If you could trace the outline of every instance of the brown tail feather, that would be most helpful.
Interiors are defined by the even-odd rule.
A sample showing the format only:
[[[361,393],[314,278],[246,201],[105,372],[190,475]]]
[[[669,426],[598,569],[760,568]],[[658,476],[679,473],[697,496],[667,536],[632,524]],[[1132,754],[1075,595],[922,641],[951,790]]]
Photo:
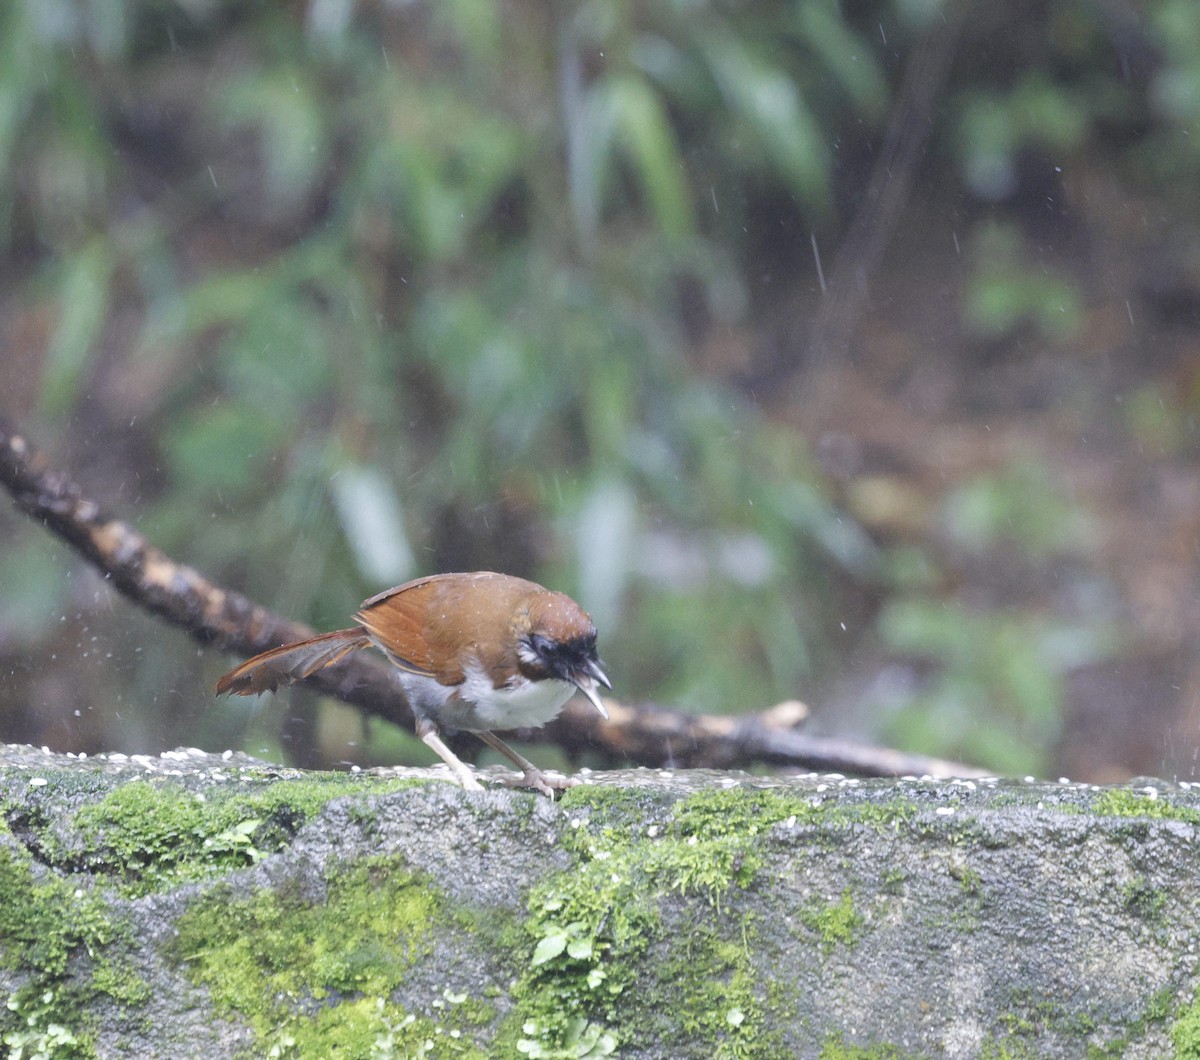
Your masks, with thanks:
[[[250,695],[266,691],[274,691],[282,684],[291,684],[337,662],[350,652],[369,646],[371,641],[361,626],[322,634],[309,639],[268,650],[246,661],[220,678],[216,686],[216,694]]]

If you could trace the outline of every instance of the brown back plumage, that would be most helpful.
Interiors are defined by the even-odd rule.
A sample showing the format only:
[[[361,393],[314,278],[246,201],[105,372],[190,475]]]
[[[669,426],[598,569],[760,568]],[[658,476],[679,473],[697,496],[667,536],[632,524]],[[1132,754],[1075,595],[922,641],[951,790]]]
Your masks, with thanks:
[[[463,647],[472,648],[466,655],[487,671],[515,671],[520,665],[516,649],[521,636],[534,630],[561,642],[595,632],[587,615],[571,598],[520,578],[493,572],[439,574],[418,579],[388,590],[365,601],[355,617],[361,626],[327,633],[261,653],[224,675],[215,686],[218,694],[252,695],[298,681],[372,643],[386,652],[394,664],[406,671],[432,677],[445,686],[463,683]],[[497,623],[507,623],[511,636],[496,638]]]
[[[368,599],[355,616],[378,646],[386,651],[397,666],[410,672],[430,676],[447,686],[461,684],[465,678],[462,666],[464,645],[474,648],[469,654],[487,671],[518,668],[516,648],[520,636],[534,628],[548,636],[565,639],[591,628],[590,620],[570,598],[523,579],[490,571],[437,575],[413,581]],[[496,639],[497,622],[507,623],[512,636]]]

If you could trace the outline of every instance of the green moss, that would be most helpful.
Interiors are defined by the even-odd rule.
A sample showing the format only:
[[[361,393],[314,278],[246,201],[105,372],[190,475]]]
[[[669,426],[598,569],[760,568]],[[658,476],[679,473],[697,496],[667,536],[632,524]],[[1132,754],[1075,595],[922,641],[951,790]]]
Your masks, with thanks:
[[[964,897],[978,897],[982,891],[982,877],[978,871],[963,864],[951,864],[949,871],[952,878],[958,880]]]
[[[705,790],[668,805],[641,796],[577,787],[562,800],[565,810],[580,812],[563,842],[575,859],[569,869],[543,881],[530,896],[525,948],[531,962],[514,989],[515,1009],[497,1043],[497,1055],[604,1055],[618,1048],[625,1034],[638,1041],[684,1033],[710,1056],[775,1056],[763,1033],[760,998],[767,991],[755,985],[748,938],[727,939],[690,922],[686,934],[686,960],[661,971],[652,983],[635,978],[651,947],[666,938],[661,902],[672,891],[697,896],[714,910],[714,921],[721,922],[720,909],[729,892],[754,887],[762,865],[756,837],[777,823],[822,818],[828,813],[807,796],[762,789]],[[638,1036],[638,1015],[656,1011],[676,1024]],[[874,824],[896,815],[865,804],[846,816]],[[606,826],[597,829],[582,812],[602,804]],[[654,1002],[646,996],[651,988],[662,996]]]
[[[525,951],[530,953],[528,967],[513,989],[514,1012],[502,1029],[496,1055],[526,1055],[533,1058],[556,1055],[601,1056],[613,1053],[619,1040],[609,1027],[617,1022],[619,996],[634,986],[637,965],[657,931],[659,917],[644,875],[632,862],[627,852],[610,843],[595,847],[568,871],[552,876],[534,888],[529,900],[530,916],[525,925]]]
[[[800,910],[799,919],[811,930],[817,932],[823,950],[829,950],[838,945],[848,945],[853,941],[857,931],[863,922],[863,917],[856,911],[850,891],[847,889],[837,901]]]
[[[1139,876],[1122,885],[1120,891],[1122,902],[1130,912],[1148,922],[1156,922],[1161,920],[1169,897],[1164,889],[1151,886],[1144,877]]]
[[[1200,811],[1187,807],[1178,806],[1161,797],[1152,798],[1123,788],[1108,788],[1098,796],[1092,806],[1092,811],[1099,816],[1135,817],[1179,820],[1200,825]]]
[[[884,830],[912,818],[919,812],[916,804],[907,800],[894,800],[882,803],[868,802],[848,803],[835,799],[826,800],[809,794],[777,789],[755,789],[734,788],[704,790],[689,797],[675,808],[674,818],[680,831],[688,834],[755,836],[780,822],[861,825]]]
[[[819,1056],[821,1060],[902,1060],[907,1055],[897,1047],[891,1044],[881,1044],[866,1046],[847,1044],[836,1038],[829,1038],[823,1043]]]
[[[981,1045],[981,1054],[982,1060],[1036,1060],[1038,1053],[1026,1043],[1020,1040],[1006,1040],[1002,1041],[986,1040]]]
[[[1018,1050],[1027,1045],[1022,1038],[1039,1038],[1052,1031],[1071,1040],[1083,1042],[1096,1032],[1096,1020],[1089,1012],[1072,1009],[1061,1001],[1048,998],[1029,989],[1012,990],[1009,1009],[998,1017],[998,1023],[1008,1031],[1002,1043],[1009,1056],[1023,1056],[1029,1054],[1029,1049],[1024,1053]]]
[[[453,920],[437,887],[395,858],[378,856],[329,875],[324,898],[266,892],[240,899],[225,885],[213,889],[181,916],[169,956],[183,965],[191,981],[207,986],[219,1011],[239,1015],[255,1030],[258,1045],[282,1056],[483,1056],[467,1033],[494,1017],[490,1006],[447,992],[443,1022],[409,1014],[388,1000],[416,962],[428,959],[433,948],[432,925]],[[426,1041],[436,1042],[436,1050],[424,1051]]]
[[[157,779],[126,783],[107,794],[100,802],[82,807],[75,815],[75,825],[83,839],[82,848],[63,849],[51,837],[46,839],[49,860],[64,866],[112,877],[128,894],[144,894],[179,881],[201,878],[251,864],[287,846],[305,822],[333,798],[350,793],[364,794],[364,780],[330,773],[302,780],[277,780],[259,790],[240,784],[215,785],[201,793],[175,782]],[[408,781],[373,782],[367,790],[371,793],[389,792],[412,783]]]
[[[603,1055],[618,1048],[622,1040],[663,1040],[690,1041],[696,1055],[729,1057],[787,1055],[764,1034],[762,1012],[768,989],[755,981],[751,956],[753,944],[742,921],[731,918],[742,936],[731,940],[693,920],[686,928],[686,960],[669,963],[652,981],[633,978],[651,950],[668,936],[662,920],[662,901],[671,891],[697,896],[713,910],[713,921],[722,922],[721,909],[729,894],[755,887],[763,866],[759,836],[779,824],[798,826],[830,823],[885,829],[916,815],[912,802],[840,804],[802,793],[777,789],[739,788],[700,791],[671,804],[658,793],[583,786],[567,791],[561,806],[575,816],[563,844],[576,860],[568,870],[544,881],[531,894],[525,944],[531,963],[514,990],[515,1009],[497,1043],[497,1055]],[[849,941],[860,920],[848,896],[814,913],[814,928],[831,943]],[[589,809],[602,807],[605,827],[592,826]],[[638,1026],[648,1018],[671,1021],[670,1025]]]
[[[113,915],[106,901],[92,890],[82,890],[50,873],[43,880],[36,879],[30,859],[0,848],[0,966],[18,973],[22,986],[13,993],[0,1013],[0,1041],[6,1046],[5,1055],[42,1055],[58,1057],[89,1057],[94,1055],[91,1030],[80,1024],[78,1013],[86,1010],[93,996],[104,994],[133,1009],[147,1001],[148,989],[128,957],[129,941],[123,923]],[[89,979],[72,975],[73,960],[86,956],[92,966]]]
[[[662,970],[662,982],[671,1003],[667,1010],[678,1017],[679,1028],[693,1041],[710,1044],[710,1055],[721,1060],[765,1060],[770,1057],[783,1058],[792,1055],[776,1034],[766,1030],[763,1017],[765,1005],[755,980],[750,953],[756,941],[748,932],[739,940],[723,939],[711,925],[692,925],[687,934],[679,938]]]
[[[1141,1042],[1149,1025],[1162,1023],[1170,1017],[1175,1006],[1175,988],[1168,984],[1149,997],[1142,1015],[1124,1022],[1121,1034],[1102,1042],[1093,1041],[1088,1043],[1086,1054],[1089,1060],[1109,1060],[1126,1056],[1132,1043]],[[1178,1053],[1178,1042],[1176,1055],[1192,1055],[1200,1057],[1200,1051],[1193,1054]]]
[[[278,1030],[264,1042],[267,1056],[307,1058],[318,1060],[333,1056],[374,1060],[414,1060],[418,1058],[462,1057],[482,1060],[486,1055],[457,1029],[449,1030],[430,1019],[407,1013],[399,1006],[381,999],[360,998],[332,1007],[324,1007],[298,1025]]]
[[[1189,1005],[1185,1007],[1171,1028],[1171,1038],[1175,1051],[1174,1055],[1177,1060],[1200,1060],[1200,991]]]
[[[573,811],[580,809],[611,809],[620,812],[641,814],[661,806],[663,800],[662,793],[652,788],[627,787],[613,785],[582,784],[566,789],[557,801],[561,809]]]

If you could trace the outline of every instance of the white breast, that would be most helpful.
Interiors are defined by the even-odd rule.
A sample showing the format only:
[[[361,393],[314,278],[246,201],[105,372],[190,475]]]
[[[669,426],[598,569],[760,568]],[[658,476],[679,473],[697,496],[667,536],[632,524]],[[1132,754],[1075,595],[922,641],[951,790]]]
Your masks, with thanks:
[[[510,685],[499,689],[494,687],[490,678],[479,667],[467,667],[465,681],[459,693],[459,703],[447,703],[448,717],[452,719],[464,708],[462,721],[449,720],[449,725],[469,731],[540,727],[557,716],[576,690],[574,685],[554,678],[534,682],[518,676]]]
[[[557,716],[577,689],[569,682],[552,679],[535,682],[519,677],[507,687],[497,688],[478,665],[465,668],[466,679],[461,686],[446,686],[429,677],[398,670],[397,676],[415,712],[432,720],[443,730],[485,731],[540,727]]]

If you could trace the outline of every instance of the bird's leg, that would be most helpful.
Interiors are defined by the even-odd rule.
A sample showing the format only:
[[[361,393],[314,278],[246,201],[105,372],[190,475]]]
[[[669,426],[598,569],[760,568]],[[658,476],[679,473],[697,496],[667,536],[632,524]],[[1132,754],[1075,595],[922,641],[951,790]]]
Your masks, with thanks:
[[[479,739],[506,757],[522,770],[523,775],[519,780],[504,778],[502,782],[515,786],[530,786],[553,799],[555,790],[561,790],[577,785],[579,781],[571,777],[550,777],[488,730],[474,733]]]
[[[444,742],[433,723],[427,719],[417,717],[415,726],[417,735],[444,761],[460,784],[465,790],[482,791],[482,786],[474,776],[468,766],[460,760]]]

